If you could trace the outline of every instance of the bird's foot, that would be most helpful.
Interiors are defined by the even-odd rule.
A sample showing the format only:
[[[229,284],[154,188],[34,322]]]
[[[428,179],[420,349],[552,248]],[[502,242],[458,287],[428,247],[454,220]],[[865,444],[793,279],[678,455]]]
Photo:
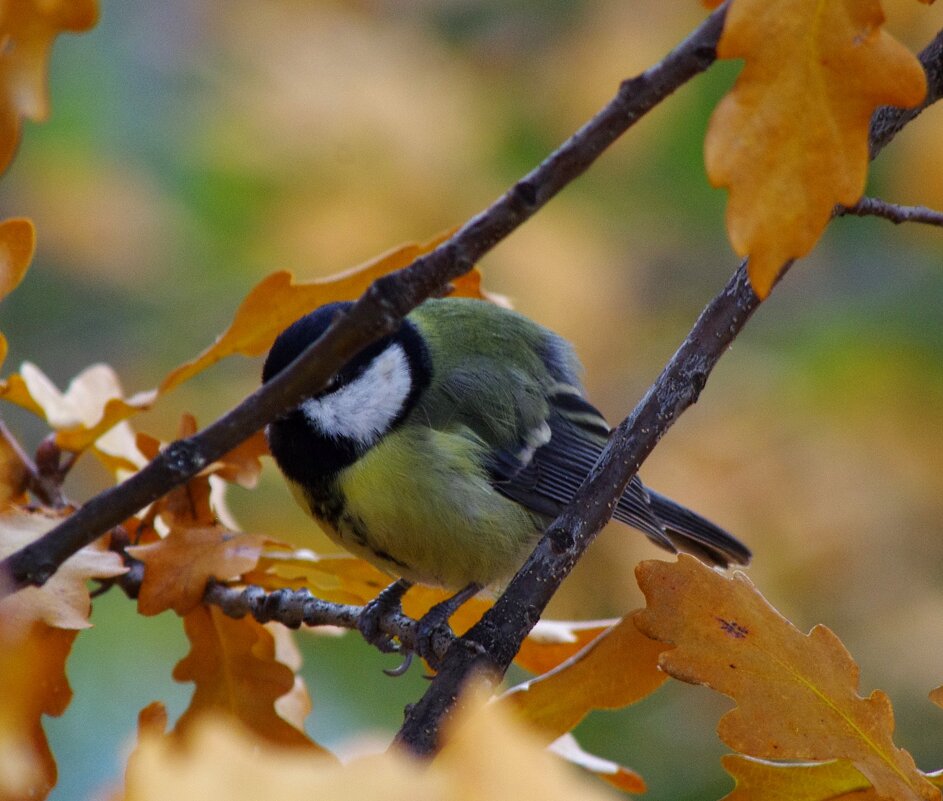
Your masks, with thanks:
[[[384,653],[393,653],[400,649],[390,636],[382,631],[380,625],[382,619],[391,613],[401,611],[401,600],[406,591],[413,585],[404,579],[400,579],[385,588],[371,601],[366,604],[358,617],[357,626],[364,639]]]
[[[481,591],[483,585],[473,582],[452,596],[435,605],[419,619],[416,632],[416,651],[434,670],[438,670],[440,663],[436,648],[436,639],[439,634],[452,635],[448,622],[449,618],[468,600]]]

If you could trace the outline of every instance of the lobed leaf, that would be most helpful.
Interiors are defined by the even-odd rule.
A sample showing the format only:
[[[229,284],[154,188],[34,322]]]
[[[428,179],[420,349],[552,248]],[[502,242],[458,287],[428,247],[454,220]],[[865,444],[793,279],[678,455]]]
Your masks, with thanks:
[[[682,681],[707,685],[735,699],[738,707],[724,715],[718,726],[719,736],[735,750],[764,759],[833,760],[839,758],[849,760],[868,779],[881,796],[897,799],[940,799],[940,792],[918,771],[910,754],[893,744],[894,720],[889,698],[877,690],[865,699],[857,694],[859,669],[836,636],[824,626],[817,626],[807,635],[801,633],[771,606],[741,572],[728,578],[684,554],[674,563],[645,561],[635,571],[648,605],[634,617],[642,633],[676,647],[661,654],[660,667]]]
[[[65,710],[73,696],[65,673],[65,663],[78,631],[52,627],[42,622],[34,622],[25,627],[10,626],[0,611],[0,674],[3,678],[3,690],[0,694],[0,798],[9,801],[45,798],[57,780],[57,769],[42,726],[42,715],[60,716]]]
[[[24,218],[14,218],[0,222],[0,301],[14,290],[25,274],[32,259],[35,247],[35,230],[31,220]],[[4,359],[0,358],[0,364]]]
[[[127,548],[128,554],[144,563],[145,569],[138,597],[138,611],[144,615],[154,615],[172,608],[178,615],[185,615],[201,603],[209,578],[225,580],[237,577],[255,567],[265,539],[258,535],[235,533],[215,526],[172,529],[166,538],[156,542]]]
[[[39,121],[45,120],[48,115],[48,101],[46,89],[47,64],[53,40],[60,33],[66,31],[78,32],[88,30],[98,21],[97,0],[19,0],[0,5],[0,38],[4,43],[0,59],[0,171],[5,170],[12,158],[19,140],[21,117]]]
[[[0,621],[11,630],[15,628],[26,629],[38,621],[55,628],[72,629],[88,628],[91,603],[87,580],[115,577],[127,572],[119,556],[94,544],[81,549],[70,557],[42,587],[26,587],[0,600]],[[20,510],[12,510],[0,515],[0,559],[20,549],[49,531],[59,522],[59,518],[40,513],[30,513]]]
[[[262,355],[270,348],[278,334],[294,321],[325,303],[358,298],[376,279],[407,266],[420,256],[432,250],[451,235],[450,230],[425,243],[402,245],[359,266],[327,278],[297,283],[289,271],[280,271],[269,275],[251,290],[236,312],[230,326],[215,343],[196,358],[173,370],[161,383],[160,392],[167,392],[223,358],[236,354],[255,357]],[[480,274],[477,269],[455,281],[452,290],[454,295],[485,298],[480,282]]]
[[[549,742],[572,730],[591,710],[622,708],[639,700],[657,689],[668,677],[658,667],[659,656],[667,647],[641,634],[635,626],[631,616],[627,616],[601,634],[583,649],[547,673],[509,689],[502,697],[502,702],[512,707]]]
[[[728,188],[727,229],[736,253],[749,257],[749,276],[759,298],[767,296],[785,261],[807,254],[818,240],[836,204],[854,205],[864,190],[868,160],[868,130],[873,110],[884,104],[908,108],[921,102],[926,92],[926,77],[917,58],[881,28],[885,18],[878,0],[733,0],[717,50],[720,58],[743,58],[745,66],[732,91],[720,102],[712,117],[705,143],[706,167],[712,184]]]
[[[237,620],[227,617],[218,609],[198,606],[184,617],[184,627],[192,649],[176,666],[172,676],[178,681],[193,681],[196,687],[189,706],[178,721],[174,731],[176,738],[185,737],[199,719],[211,714],[239,722],[268,743],[286,746],[296,746],[326,753],[299,729],[289,723],[277,713],[275,705],[278,699],[295,690],[296,676],[292,669],[277,659],[274,637],[266,628],[250,617]]]

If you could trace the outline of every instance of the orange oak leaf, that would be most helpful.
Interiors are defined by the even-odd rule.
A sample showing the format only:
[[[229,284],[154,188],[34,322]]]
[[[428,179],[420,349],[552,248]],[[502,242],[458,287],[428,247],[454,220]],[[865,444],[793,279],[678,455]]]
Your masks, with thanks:
[[[178,615],[185,615],[201,603],[207,582],[211,578],[226,580],[236,577],[250,570],[256,565],[264,540],[260,535],[236,534],[217,527],[172,529],[168,536],[151,544],[128,547],[128,553],[144,563],[145,568],[138,599],[138,609],[142,615],[154,615],[172,608]]]
[[[65,561],[51,578],[41,587],[27,587],[0,599],[0,620],[10,631],[14,628],[25,629],[38,621],[53,627],[67,629],[87,629],[91,603],[87,581],[94,578],[111,578],[125,573],[126,569],[118,555],[101,549],[96,543],[80,550]],[[13,509],[0,516],[0,559],[18,550],[47,532],[60,522],[60,518]]]
[[[432,250],[450,235],[450,230],[425,243],[403,245],[361,265],[328,278],[296,283],[288,271],[280,271],[269,275],[251,290],[235,313],[233,322],[214,344],[197,357],[172,371],[161,384],[160,392],[166,392],[224,358],[237,353],[248,356],[260,356],[268,350],[279,333],[298,318],[327,302],[356,299],[378,278],[407,266],[418,257]],[[480,285],[481,277],[477,269],[454,282],[453,293],[462,296],[486,298]]]
[[[712,184],[728,188],[727,229],[736,253],[749,257],[749,276],[759,298],[767,296],[785,261],[807,254],[818,240],[836,204],[854,205],[864,190],[868,160],[868,127],[874,109],[884,104],[907,107],[920,103],[926,92],[926,78],[917,58],[881,28],[885,18],[878,0],[733,0],[718,47],[719,58],[743,58],[746,63],[732,91],[720,102],[711,119],[705,145],[707,171]]]
[[[191,681],[195,683],[195,690],[189,706],[178,721],[174,731],[176,736],[183,737],[200,717],[212,713],[238,721],[269,743],[303,747],[326,753],[301,731],[290,724],[277,713],[275,705],[278,699],[294,690],[296,678],[293,670],[277,659],[275,641],[267,629],[250,617],[234,620],[215,608],[199,606],[184,617],[184,627],[191,646],[189,654],[176,665],[172,675],[178,682]]]
[[[847,760],[812,763],[792,763],[774,762],[746,757],[741,755],[725,755],[722,759],[723,766],[736,781],[736,787],[723,801],[733,801],[833,801],[849,796],[858,801],[875,801],[879,798],[866,778]]]
[[[31,220],[24,218],[14,218],[0,222],[0,300],[12,292],[21,281],[31,261],[35,247],[35,230]]]
[[[667,647],[642,635],[635,626],[631,617],[626,617],[605,631],[582,650],[549,672],[509,689],[502,697],[502,702],[511,706],[543,736],[550,741],[570,731],[592,710],[622,708],[639,700],[657,689],[668,677],[658,667],[658,658]]]
[[[96,23],[98,16],[97,3],[93,0],[20,0],[0,5],[0,38],[4,43],[0,59],[0,171],[6,169],[15,151],[19,138],[21,117],[40,121],[45,120],[48,115],[48,103],[46,85],[48,57],[54,38],[63,31],[81,32],[88,29]]]
[[[617,623],[619,619],[575,621],[541,619],[529,633],[514,661],[517,665],[536,675],[545,673],[556,667],[580,651],[601,634]]]
[[[29,477],[29,472],[19,448],[4,427],[0,423],[0,512],[10,505],[24,505],[27,499],[26,494]]]
[[[649,637],[676,646],[661,655],[660,666],[674,677],[690,683],[705,684],[735,699],[738,707],[724,715],[717,728],[722,740],[739,752],[766,759],[824,760],[848,759],[865,775],[880,795],[896,799],[940,799],[940,792],[918,771],[909,753],[893,744],[894,721],[890,701],[884,693],[875,690],[867,699],[857,695],[859,669],[836,636],[824,626],[817,626],[806,636],[774,610],[741,572],[728,578],[684,554],[674,563],[644,561],[635,571],[648,606],[634,617],[639,629]]]
[[[643,779],[638,773],[631,769],[612,761],[587,752],[583,749],[572,735],[568,733],[563,735],[548,746],[548,750],[571,763],[591,772],[604,781],[619,790],[626,793],[639,794],[647,791],[647,787]]]
[[[41,622],[35,622],[24,628],[6,625],[8,621],[0,613],[0,675],[4,684],[0,696],[0,798],[11,801],[45,798],[56,782],[57,774],[56,766],[42,727],[42,715],[59,716],[64,712],[73,696],[65,672],[65,663],[78,631],[55,628]]]

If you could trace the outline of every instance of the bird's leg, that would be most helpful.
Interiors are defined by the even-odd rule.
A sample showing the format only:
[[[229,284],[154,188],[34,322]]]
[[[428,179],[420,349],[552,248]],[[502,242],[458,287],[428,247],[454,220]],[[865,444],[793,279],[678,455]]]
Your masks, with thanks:
[[[380,622],[383,617],[391,612],[401,611],[401,600],[406,591],[411,587],[412,583],[404,579],[400,578],[380,592],[374,599],[365,605],[357,620],[357,627],[366,641],[385,653],[394,653],[397,649],[391,637],[383,633],[380,629]]]
[[[452,596],[430,608],[428,612],[419,619],[416,633],[417,639],[417,652],[433,669],[437,669],[439,660],[433,649],[433,640],[437,630],[448,622],[450,617],[467,601],[482,590],[482,584],[472,582]]]

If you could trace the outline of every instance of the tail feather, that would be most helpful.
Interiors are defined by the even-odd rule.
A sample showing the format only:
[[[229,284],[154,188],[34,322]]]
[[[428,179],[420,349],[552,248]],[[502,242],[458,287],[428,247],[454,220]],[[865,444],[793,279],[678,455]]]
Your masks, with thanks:
[[[753,554],[744,544],[727,532],[705,518],[650,489],[646,488],[650,499],[652,512],[661,522],[669,539],[680,550],[689,552],[710,563],[725,567],[734,564],[747,565]]]

